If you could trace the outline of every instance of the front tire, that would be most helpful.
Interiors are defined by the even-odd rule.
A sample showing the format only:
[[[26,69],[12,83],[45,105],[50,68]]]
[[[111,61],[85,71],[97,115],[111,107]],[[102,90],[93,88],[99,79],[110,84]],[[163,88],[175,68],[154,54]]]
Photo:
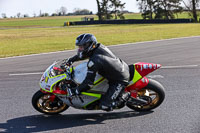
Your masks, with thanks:
[[[164,100],[165,96],[165,91],[163,86],[158,82],[152,79],[149,79],[149,82],[147,86],[138,91],[137,99],[142,99],[140,100],[146,101],[146,104],[133,104],[130,102],[127,103],[127,107],[136,111],[149,111],[156,108],[161,105],[161,104]],[[130,99],[128,100],[131,100],[131,96]]]
[[[69,108],[69,106],[61,101],[60,99],[56,97],[53,102],[51,102],[50,97],[50,96],[54,94],[44,93],[40,92],[42,91],[38,91],[33,95],[32,100],[32,104],[35,109],[40,112],[46,114],[51,115],[55,115],[60,113],[64,111]]]

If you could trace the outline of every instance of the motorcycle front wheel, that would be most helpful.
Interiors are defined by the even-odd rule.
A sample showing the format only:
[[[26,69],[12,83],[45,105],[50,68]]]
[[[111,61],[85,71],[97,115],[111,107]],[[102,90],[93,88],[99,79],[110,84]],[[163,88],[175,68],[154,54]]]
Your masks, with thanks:
[[[149,79],[149,82],[147,86],[138,91],[137,95],[137,99],[143,101],[144,103],[131,102],[127,102],[127,107],[136,111],[149,111],[156,108],[164,101],[165,95],[165,91],[163,86],[158,82],[152,79]],[[130,96],[129,101],[133,101],[133,98],[131,97]]]
[[[40,92],[42,91],[38,91],[33,95],[32,100],[32,104],[35,109],[40,112],[46,114],[51,115],[55,115],[60,113],[68,109],[70,107],[64,103],[58,98],[56,97],[53,102],[50,99],[50,98],[52,94],[44,93]]]

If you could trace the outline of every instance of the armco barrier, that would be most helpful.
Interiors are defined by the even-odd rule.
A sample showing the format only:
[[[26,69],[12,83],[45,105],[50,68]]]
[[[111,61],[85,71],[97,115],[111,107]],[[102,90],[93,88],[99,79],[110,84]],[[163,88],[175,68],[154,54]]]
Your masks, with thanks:
[[[70,24],[68,25],[87,25],[102,24],[152,24],[156,23],[154,24],[169,23],[190,23],[193,21],[190,19],[175,19],[165,20],[159,19],[151,20],[135,19],[127,19],[125,20],[111,20],[97,21],[99,20],[91,21],[81,21],[69,22]]]

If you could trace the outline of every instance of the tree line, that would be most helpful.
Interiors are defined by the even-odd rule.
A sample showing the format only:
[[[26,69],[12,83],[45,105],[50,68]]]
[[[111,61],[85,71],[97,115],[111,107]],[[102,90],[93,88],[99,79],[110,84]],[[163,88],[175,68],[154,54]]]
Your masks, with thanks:
[[[200,6],[200,0],[136,0],[138,5],[138,7],[143,18],[144,19],[174,19],[177,14],[182,12],[185,10],[187,10],[189,14],[194,20],[194,21],[198,21],[198,17],[197,8],[199,8]],[[123,3],[119,0],[96,0],[97,3],[98,13],[97,13],[99,20],[109,19],[113,17],[113,13],[116,20],[118,16],[120,19],[124,19],[123,13],[124,5],[127,3]],[[183,5],[184,3],[184,7]]]
[[[137,0],[138,2],[139,7],[141,14],[142,12],[142,17],[145,19],[173,19],[177,13],[180,13],[184,11],[185,10],[187,10],[189,14],[194,20],[195,21],[197,21],[198,18],[196,17],[198,16],[197,11],[198,6],[199,8],[200,0]],[[183,5],[184,3],[184,7]]]
[[[38,15],[35,13],[33,13],[33,17],[41,17],[56,16],[62,16],[77,15],[92,15],[93,13],[93,12],[87,9],[84,9],[76,8],[72,11],[74,12],[68,13],[67,12],[67,8],[63,6],[61,7],[59,8],[61,9],[57,9],[54,13],[50,14],[46,12],[42,12],[41,9]],[[12,18],[25,18],[30,16],[27,14],[23,14],[19,12],[14,16],[9,17]],[[4,13],[2,13],[1,16],[3,18],[8,18],[6,14]]]

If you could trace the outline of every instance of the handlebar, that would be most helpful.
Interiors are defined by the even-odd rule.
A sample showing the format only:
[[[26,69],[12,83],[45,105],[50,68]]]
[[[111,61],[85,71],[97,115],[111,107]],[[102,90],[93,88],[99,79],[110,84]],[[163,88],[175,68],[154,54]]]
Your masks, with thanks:
[[[67,78],[65,79],[70,80],[73,78],[73,72],[74,70],[71,62],[70,64],[68,59],[65,59],[59,62],[61,63],[60,66],[60,67],[63,71],[64,72],[66,73],[67,77]]]

